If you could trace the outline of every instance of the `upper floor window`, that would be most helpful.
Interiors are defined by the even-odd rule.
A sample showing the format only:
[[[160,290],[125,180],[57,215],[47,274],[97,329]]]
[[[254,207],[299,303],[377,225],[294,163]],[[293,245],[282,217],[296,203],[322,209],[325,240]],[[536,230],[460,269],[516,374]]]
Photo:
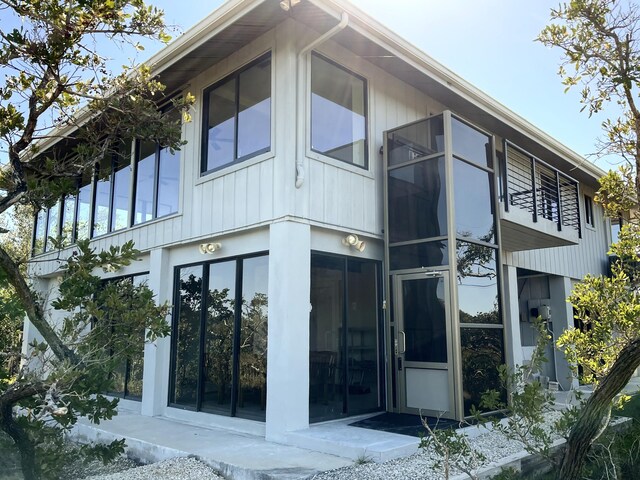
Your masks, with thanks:
[[[137,141],[136,146],[136,169],[134,210],[133,223],[137,224],[174,213],[178,211],[180,169],[180,151],[171,151],[171,149],[149,141]],[[176,122],[180,121],[180,111],[172,110],[168,113]]]
[[[135,169],[132,168],[132,140],[123,140],[116,147],[117,153],[108,155],[97,165],[94,173],[88,172],[78,179],[76,192],[66,195],[50,208],[40,210],[36,217],[32,253],[36,255],[53,249],[54,245],[48,238],[62,238],[62,246],[67,246],[79,240],[86,239],[127,228],[132,224],[136,224],[178,212],[180,169],[180,153],[152,142],[135,142]],[[167,113],[176,123],[181,121],[180,111],[172,110]],[[135,192],[132,200],[132,186]]]
[[[367,168],[367,137],[366,80],[314,53],[311,58],[311,150],[345,162]]]
[[[611,243],[617,243],[619,240],[619,236],[621,228],[623,224],[623,222],[622,218],[612,218],[611,221]]]
[[[241,161],[270,150],[271,146],[271,54],[269,53],[205,90],[203,97],[203,120],[201,173],[207,173],[236,162]]]
[[[594,209],[593,202],[592,198],[587,195],[584,196],[585,210],[585,223],[591,227],[595,227]]]

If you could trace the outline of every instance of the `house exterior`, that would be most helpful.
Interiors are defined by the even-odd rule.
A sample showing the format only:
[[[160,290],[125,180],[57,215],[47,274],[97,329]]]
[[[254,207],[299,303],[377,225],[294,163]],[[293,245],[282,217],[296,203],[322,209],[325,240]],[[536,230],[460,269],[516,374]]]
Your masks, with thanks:
[[[146,281],[159,300],[173,304],[171,337],[158,340],[122,369],[117,395],[143,415],[159,415],[264,434],[268,440],[288,442],[288,433],[308,427],[311,423],[375,412],[424,413],[462,420],[483,391],[497,384],[496,365],[525,363],[536,340],[530,321],[541,314],[555,338],[575,321],[566,299],[574,283],[588,273],[606,273],[609,224],[592,200],[602,171],[460,78],[344,0],[230,0],[149,61],[170,93],[192,92],[197,98],[192,122],[183,125],[184,149],[174,154],[153,144],[123,141],[122,153],[112,160],[108,180],[81,179],[78,194],[61,199],[60,205],[38,214],[34,231],[34,272],[38,288],[55,293],[57,257],[46,237],[64,234],[69,244],[80,238],[91,238],[98,249],[132,240],[144,256],[122,273],[137,281]],[[547,377],[565,390],[575,384],[564,358],[550,347]],[[25,343],[38,335],[29,324],[25,325]]]

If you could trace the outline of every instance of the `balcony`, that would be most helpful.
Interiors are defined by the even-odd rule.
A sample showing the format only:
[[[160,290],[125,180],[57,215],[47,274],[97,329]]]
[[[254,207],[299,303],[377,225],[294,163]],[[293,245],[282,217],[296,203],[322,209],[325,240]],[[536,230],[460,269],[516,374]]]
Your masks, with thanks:
[[[501,187],[501,201],[500,216],[503,248],[510,251],[515,251],[571,245],[576,245],[581,237],[578,182],[542,161],[509,143],[505,143],[505,158],[502,166]]]

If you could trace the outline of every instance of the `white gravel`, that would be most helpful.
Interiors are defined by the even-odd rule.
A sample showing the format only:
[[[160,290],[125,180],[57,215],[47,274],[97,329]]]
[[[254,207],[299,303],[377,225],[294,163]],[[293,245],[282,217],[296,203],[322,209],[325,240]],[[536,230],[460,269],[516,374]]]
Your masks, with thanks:
[[[425,450],[417,453],[409,457],[396,459],[383,463],[367,463],[325,472],[315,476],[313,480],[406,480],[419,478],[423,480],[439,480],[445,478],[442,472],[442,467],[438,465],[438,458],[432,450]],[[500,459],[516,453],[524,449],[519,442],[508,440],[501,435],[494,433],[484,433],[471,440],[472,448],[486,456],[486,460],[476,466],[487,465]],[[450,474],[463,473],[459,470],[452,468]]]
[[[137,467],[115,473],[86,477],[85,480],[196,480],[225,480],[217,472],[208,466],[194,458],[184,457],[180,457],[152,464]]]

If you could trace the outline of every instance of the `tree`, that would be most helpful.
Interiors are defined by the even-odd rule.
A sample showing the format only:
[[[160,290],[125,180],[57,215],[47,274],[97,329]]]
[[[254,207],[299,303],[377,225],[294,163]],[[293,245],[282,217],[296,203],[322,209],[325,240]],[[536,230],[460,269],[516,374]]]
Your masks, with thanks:
[[[618,171],[610,172],[602,178],[596,200],[603,205],[607,215],[616,218],[628,213],[631,219],[620,233],[620,241],[610,249],[618,258],[611,278],[588,277],[573,290],[570,300],[585,328],[571,330],[562,335],[558,342],[566,351],[570,361],[583,367],[586,378],[595,384],[594,392],[582,407],[570,432],[558,479],[579,479],[589,449],[607,426],[613,403],[640,364],[640,303],[637,297],[640,286],[640,278],[637,274],[640,248],[640,204],[640,108],[638,96],[640,85],[640,49],[639,40],[640,18],[637,5],[616,0],[572,0],[551,11],[552,23],[543,29],[538,39],[544,44],[561,49],[565,60],[559,72],[567,89],[577,87],[581,89],[581,102],[590,115],[600,112],[607,107],[618,109],[620,116],[603,121],[604,137],[598,142],[598,153],[618,155],[625,162]]]
[[[161,112],[157,103],[163,100],[163,85],[155,80],[149,66],[134,65],[115,75],[109,71],[109,59],[95,49],[104,42],[136,46],[138,37],[169,41],[161,10],[145,4],[143,0],[0,0],[0,70],[5,78],[0,90],[0,151],[5,157],[0,168],[0,216],[12,212],[22,219],[27,205],[36,210],[52,206],[61,196],[76,192],[78,178],[92,174],[100,160],[112,156],[122,138],[135,138],[156,142],[172,149],[180,148],[180,122]],[[23,261],[5,240],[0,243],[0,276],[12,288],[13,307],[23,311],[46,342],[32,345],[33,354],[13,378],[0,381],[0,426],[20,448],[25,478],[36,478],[41,474],[37,456],[40,446],[37,434],[49,426],[68,427],[82,414],[97,422],[114,414],[115,403],[98,394],[108,388],[112,372],[140,343],[136,341],[143,329],[148,329],[148,340],[166,334],[166,306],[156,306],[149,288],[126,283],[103,285],[92,270],[115,271],[131,262],[139,252],[130,244],[97,253],[85,242],[79,242],[68,259],[60,258],[61,284],[52,309],[67,312],[61,324],[53,323],[44,296],[33,289]],[[185,115],[194,98],[187,94],[173,102]],[[16,415],[15,406],[25,407],[25,415]],[[0,322],[5,322],[4,310],[11,305],[4,302]],[[60,247],[62,239],[50,239]],[[38,362],[47,368],[37,369]]]

